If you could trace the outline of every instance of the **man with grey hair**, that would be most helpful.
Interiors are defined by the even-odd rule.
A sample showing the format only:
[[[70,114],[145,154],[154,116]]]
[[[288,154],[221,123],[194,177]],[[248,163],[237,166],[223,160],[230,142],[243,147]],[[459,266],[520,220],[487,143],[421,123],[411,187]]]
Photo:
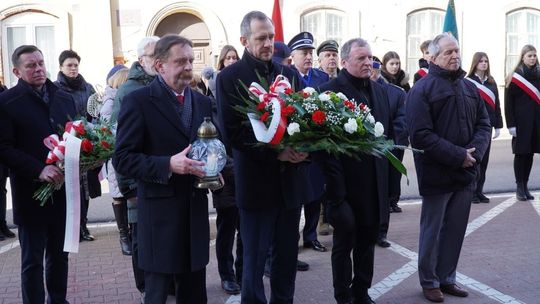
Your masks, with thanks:
[[[174,278],[177,303],[206,303],[206,266],[209,260],[209,232],[207,190],[193,187],[197,177],[205,177],[204,162],[189,159],[187,155],[191,148],[191,144],[196,138],[197,130],[205,118],[212,115],[211,102],[209,98],[191,89],[189,84],[193,76],[193,42],[183,37],[171,34],[163,37],[156,43],[154,51],[155,65],[158,75],[149,85],[127,95],[118,118],[117,141],[113,162],[118,172],[138,180],[138,217],[139,267],[144,270],[145,286],[145,303],[166,303],[168,289]]]
[[[374,248],[382,221],[388,220],[388,183],[389,165],[386,158],[378,158],[372,155],[362,154],[355,158],[346,156],[336,157],[320,152],[316,157],[325,175],[326,180],[327,200],[326,214],[329,223],[334,227],[332,255],[332,265],[334,296],[338,304],[352,303],[367,304],[374,303],[367,292],[372,282],[374,264]],[[342,69],[335,79],[318,87],[321,92],[328,90],[345,94],[351,101],[368,106],[374,119],[384,125],[384,135],[389,138],[393,136],[388,95],[385,87],[370,79],[373,61],[371,48],[364,39],[356,38],[346,42],[341,49]]]
[[[432,60],[429,66],[429,73],[410,90],[406,102],[406,117],[412,147],[425,151],[414,155],[422,204],[420,226],[418,267],[420,282],[425,298],[433,302],[444,302],[443,293],[461,297],[467,297],[469,293],[456,284],[456,269],[468,221],[472,197],[479,164],[486,150],[491,132],[489,118],[482,100],[473,84],[464,80],[465,73],[461,68],[460,50],[458,42],[450,33],[444,33],[435,37],[428,47]]]
[[[148,85],[154,80],[156,73],[154,66],[154,51],[155,45],[159,38],[155,36],[151,36],[142,38],[137,47],[137,51],[138,61],[133,63],[128,73],[128,78],[126,82],[118,88],[115,98],[111,117],[111,121],[115,123],[123,100],[126,95],[136,90],[144,87]],[[135,179],[124,176],[117,172],[116,175],[119,189],[124,197],[127,201],[127,215],[128,221],[131,227],[130,231],[132,243],[132,264],[134,273],[134,277],[137,288],[144,297],[144,273],[138,266],[138,252],[137,229],[137,183]]]
[[[242,98],[248,98],[248,93],[240,89],[241,83],[248,85],[263,78],[268,83],[272,83],[277,75],[281,74],[288,78],[292,84],[300,84],[297,73],[289,68],[272,61],[274,46],[274,27],[272,21],[263,12],[253,11],[244,16],[241,25],[241,42],[245,47],[242,58],[219,73],[217,79],[217,103],[226,145],[231,149],[235,163],[235,172],[236,200],[240,214],[240,228],[244,250],[241,298],[243,303],[268,303],[264,292],[263,275],[265,262],[269,248],[273,245],[270,282],[271,288],[271,296],[270,303],[292,303],[294,298],[294,290],[296,274],[299,236],[298,232],[301,209],[301,204],[307,201],[306,195],[308,184],[307,166],[301,164],[308,155],[288,148],[280,152],[272,148],[258,146],[252,128],[244,123],[248,117],[240,115],[233,107],[243,105]]]

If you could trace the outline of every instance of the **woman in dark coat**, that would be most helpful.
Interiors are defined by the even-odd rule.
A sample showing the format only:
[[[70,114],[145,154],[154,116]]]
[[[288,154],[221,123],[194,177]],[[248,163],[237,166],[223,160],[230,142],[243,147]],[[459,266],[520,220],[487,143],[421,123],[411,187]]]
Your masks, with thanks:
[[[482,93],[479,95],[484,99],[487,112],[489,116],[491,125],[495,130],[493,138],[494,139],[498,137],[503,126],[497,85],[490,72],[489,58],[485,52],[476,52],[473,56],[471,67],[467,76],[468,80],[473,82]],[[489,156],[491,143],[491,139],[480,165],[480,170],[477,182],[476,190],[473,194],[473,198],[472,203],[489,203],[489,199],[483,193],[483,187],[485,182],[487,166],[489,161]]]
[[[402,88],[407,92],[410,90],[409,79],[408,73],[401,69],[401,64],[399,55],[393,51],[389,51],[383,56],[382,60],[381,75],[387,82],[395,85]]]
[[[88,99],[95,91],[91,85],[85,81],[84,77],[79,72],[80,57],[75,51],[69,50],[64,50],[59,57],[60,70],[57,76],[55,83],[58,87],[71,95],[74,100],[78,117],[92,118],[87,114],[87,103]],[[93,170],[81,175],[81,208],[80,241],[93,241],[95,238],[90,233],[86,225],[87,221],[87,216],[90,198],[95,198],[101,196],[101,186],[98,177],[101,166],[97,169]]]
[[[514,155],[514,170],[517,187],[516,194],[517,199],[522,201],[535,199],[528,190],[528,185],[527,185],[533,162],[534,153],[540,153],[540,98],[538,90],[540,89],[540,70],[537,58],[537,52],[535,47],[531,45],[525,45],[522,49],[519,62],[513,72],[508,76],[506,81],[505,102],[505,115],[507,128],[512,136],[512,148]]]

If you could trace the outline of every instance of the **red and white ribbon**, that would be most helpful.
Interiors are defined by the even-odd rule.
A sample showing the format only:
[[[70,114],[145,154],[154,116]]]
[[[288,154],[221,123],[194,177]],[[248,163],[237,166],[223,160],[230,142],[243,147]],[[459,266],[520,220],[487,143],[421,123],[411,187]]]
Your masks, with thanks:
[[[421,68],[416,72],[422,77],[426,76],[429,72],[430,71],[426,68]]]
[[[496,97],[493,91],[492,91],[484,85],[468,77],[464,78],[474,84],[477,88],[479,93],[482,98],[486,103],[488,105],[493,109],[495,110],[496,109],[496,105],[495,100],[496,102]]]
[[[514,72],[512,77],[512,81],[511,82],[515,84],[523,90],[532,99],[539,105],[540,105],[540,91],[532,84],[522,76],[517,73]]]
[[[80,225],[80,161],[81,139],[69,134],[66,137],[66,151],[64,163],[65,165],[65,179],[66,201],[66,221],[64,241],[64,246],[63,250],[66,252],[77,253],[79,249]]]
[[[65,142],[60,140],[58,136],[59,135],[53,134],[44,139],[43,142],[46,147],[49,148],[50,152],[49,152],[46,160],[46,164],[53,164],[59,161],[61,162],[64,160],[65,150]]]
[[[282,104],[280,100],[279,93],[283,93],[286,89],[290,89],[291,87],[290,83],[286,77],[282,75],[278,75],[273,83],[271,84],[268,92],[259,84],[254,82],[249,86],[249,91],[257,96],[258,96],[260,102],[269,102],[272,106],[272,118],[268,127],[260,120],[257,114],[249,112],[248,117],[250,121],[256,138],[259,142],[268,143],[272,145],[276,145],[280,143],[283,137],[287,127],[287,120],[282,114]]]

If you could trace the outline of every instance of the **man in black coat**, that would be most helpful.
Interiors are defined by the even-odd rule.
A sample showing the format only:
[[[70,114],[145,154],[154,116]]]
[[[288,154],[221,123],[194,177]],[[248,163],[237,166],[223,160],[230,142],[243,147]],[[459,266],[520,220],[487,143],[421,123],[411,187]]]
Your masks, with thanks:
[[[319,154],[317,159],[320,163],[326,178],[328,200],[327,215],[329,223],[334,227],[332,257],[333,282],[335,299],[339,303],[374,303],[367,293],[372,281],[374,264],[374,248],[377,238],[381,221],[387,220],[388,208],[388,180],[389,164],[385,158],[377,158],[371,155],[359,155],[360,160],[344,156],[339,158]],[[329,90],[342,93],[356,103],[363,103],[369,107],[374,119],[384,126],[384,133],[389,139],[393,137],[388,98],[385,88],[370,79],[372,68],[372,54],[369,44],[359,37],[346,42],[341,49],[342,64],[343,68],[335,79],[319,87],[320,92]],[[351,264],[351,251],[353,251],[353,260]]]
[[[434,302],[444,302],[443,292],[455,296],[466,297],[469,293],[456,285],[456,269],[468,221],[472,196],[479,164],[487,148],[491,134],[489,118],[482,100],[474,84],[463,79],[465,73],[461,68],[460,50],[458,42],[450,33],[443,33],[434,38],[429,47],[429,52],[432,57],[428,74],[411,89],[406,100],[406,117],[412,147],[425,151],[414,155],[419,187],[419,192],[422,197],[422,208],[420,224],[418,267],[420,282],[425,298]]]
[[[253,11],[244,16],[241,25],[241,42],[246,47],[242,59],[220,72],[217,78],[217,96],[218,110],[224,129],[226,144],[232,149],[235,169],[236,198],[240,213],[240,227],[244,249],[242,284],[242,303],[267,303],[264,291],[263,278],[264,266],[269,247],[273,245],[271,275],[271,303],[293,303],[298,249],[298,233],[301,203],[306,201],[304,195],[307,191],[307,166],[299,165],[307,157],[306,153],[297,152],[289,148],[280,153],[271,148],[254,146],[257,142],[251,127],[245,124],[247,117],[240,114],[232,107],[244,104],[239,98],[247,98],[247,93],[240,88],[240,81],[249,86],[252,82],[260,82],[259,76],[271,83],[277,75],[282,74],[290,80],[292,84],[298,84],[297,74],[289,68],[272,62],[274,35],[274,27],[271,20],[263,12]]]
[[[23,303],[45,303],[43,260],[45,254],[45,274],[48,297],[48,303],[67,303],[66,297],[68,270],[68,253],[63,252],[66,209],[66,196],[64,187],[54,193],[51,199],[42,207],[32,196],[42,182],[63,183],[63,172],[54,165],[45,165],[48,149],[43,143],[44,138],[59,131],[71,117],[75,117],[76,111],[74,102],[70,95],[60,90],[47,78],[42,52],[36,47],[31,45],[23,45],[14,50],[12,60],[15,75],[19,78],[18,84],[0,95],[0,162],[9,166],[13,202],[14,220],[18,227],[21,250],[21,273]]]
[[[166,303],[168,285],[173,277],[176,285],[176,303],[207,303],[205,268],[209,260],[209,231],[207,191],[194,188],[195,177],[204,177],[204,171],[200,168],[204,163],[187,158],[187,154],[191,148],[190,143],[196,139],[197,130],[204,118],[212,116],[210,98],[189,89],[194,58],[192,41],[177,35],[166,35],[156,43],[154,53],[158,75],[150,85],[137,90],[124,97],[118,120],[117,144],[113,163],[118,172],[126,176],[136,178],[138,182],[138,220],[139,266],[145,273],[145,303]]]

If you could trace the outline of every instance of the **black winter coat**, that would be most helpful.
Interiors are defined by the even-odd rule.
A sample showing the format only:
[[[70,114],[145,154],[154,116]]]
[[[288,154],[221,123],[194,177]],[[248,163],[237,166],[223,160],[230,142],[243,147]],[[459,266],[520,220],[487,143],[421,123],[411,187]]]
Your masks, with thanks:
[[[506,124],[508,128],[516,127],[517,136],[512,139],[512,149],[514,154],[540,153],[540,105],[536,102],[520,88],[515,83],[510,83],[505,92],[505,112]],[[540,67],[535,67],[531,69],[522,65],[514,71],[522,76],[538,89],[540,89]]]
[[[487,148],[491,134],[491,128],[488,115],[483,102],[473,83],[463,79],[465,73],[461,70],[453,72],[441,68],[432,63],[429,68],[429,73],[411,89],[406,100],[406,116],[411,144],[413,148],[424,150],[424,153],[415,153],[414,156],[418,179],[419,191],[422,196],[443,194],[463,189],[469,185],[475,180],[478,166]],[[462,165],[466,157],[466,148],[477,148],[473,155],[477,161],[475,167],[463,168]]]

